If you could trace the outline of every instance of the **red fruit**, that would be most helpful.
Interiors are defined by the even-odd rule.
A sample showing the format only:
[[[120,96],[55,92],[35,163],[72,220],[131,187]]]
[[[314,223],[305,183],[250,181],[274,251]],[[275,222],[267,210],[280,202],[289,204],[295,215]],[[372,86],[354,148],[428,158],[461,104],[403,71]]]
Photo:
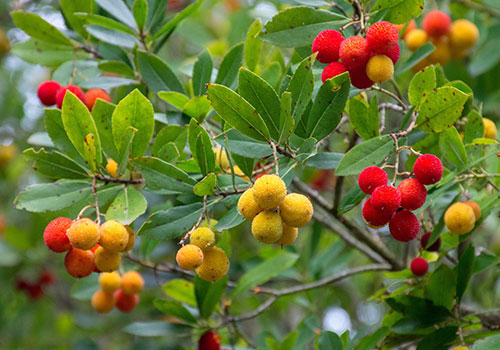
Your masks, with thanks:
[[[321,80],[322,79],[323,84],[326,80],[327,80],[341,74],[348,71],[347,70],[347,69],[342,62],[333,62],[329,64],[323,69]]]
[[[387,54],[386,54],[392,61],[394,65],[397,63],[400,57],[400,49],[399,44],[396,44],[396,45],[392,51]]]
[[[339,52],[339,56],[343,63],[350,71],[355,69],[364,67],[369,59],[370,53],[368,46],[367,40],[361,36],[353,36],[347,38],[341,43]]]
[[[139,296],[136,294],[132,295],[128,295],[124,293],[121,289],[119,289],[115,291],[114,296],[116,301],[116,305],[115,305],[120,311],[125,312],[129,312],[133,310],[135,308],[139,301]]]
[[[221,338],[219,334],[214,332],[208,331],[203,334],[199,340],[198,345],[198,350],[220,350]]]
[[[317,169],[314,175],[310,181],[312,187],[317,190],[324,190],[330,187],[331,182],[334,175],[334,174],[331,170],[321,169]]]
[[[38,283],[34,284],[31,284],[28,289],[27,291],[29,296],[31,300],[36,300],[42,297],[43,296],[43,292],[42,285]]]
[[[81,278],[85,277],[89,275],[94,271],[95,267],[94,259],[94,255],[91,251],[87,250],[83,250],[71,247],[65,257],[65,261],[64,261],[67,272],[72,276],[76,278]]]
[[[401,207],[411,210],[415,210],[421,207],[426,201],[427,191],[424,185],[423,185],[416,179],[410,178],[404,180],[398,185],[397,189],[401,196]]]
[[[339,32],[335,30],[324,30],[317,35],[313,41],[312,46],[312,53],[318,52],[317,57],[318,60],[323,63],[330,63],[339,60],[339,49],[341,44],[344,39],[343,35]]]
[[[22,278],[18,278],[17,280],[16,278],[16,289],[21,291],[26,290],[26,291],[28,290],[30,285],[29,282]]]
[[[364,66],[358,69],[350,70],[349,72],[351,83],[354,86],[359,89],[365,89],[370,87],[375,83],[369,79],[366,73],[366,67]]]
[[[418,157],[414,165],[413,171],[417,180],[421,183],[425,185],[429,185],[434,184],[441,180],[443,172],[443,167],[441,162],[439,158],[434,155],[430,154],[425,154]]]
[[[431,251],[434,252],[439,251],[441,244],[441,240],[439,236],[438,238],[431,246],[427,247],[427,245],[431,236],[431,232],[427,232],[421,237],[420,242],[420,248],[423,250]]]
[[[101,246],[98,244],[96,244],[90,251],[95,254],[95,251]],[[94,272],[96,273],[100,273],[101,271],[96,267],[95,266]]]
[[[385,171],[380,168],[375,166],[370,167],[366,168],[360,173],[358,180],[358,184],[360,188],[363,192],[367,194],[371,194],[376,188],[380,186],[387,185],[388,177]]]
[[[416,216],[409,210],[403,209],[403,210],[396,212],[392,217],[389,222],[389,229],[392,236],[395,239],[402,242],[408,242],[416,238],[420,229],[420,224]]]
[[[424,18],[422,24],[423,29],[426,31],[429,36],[434,37],[439,37],[445,35],[449,32],[451,25],[451,20],[449,16],[445,13],[439,10],[435,10],[428,13]]]
[[[83,100],[89,111],[92,111],[94,105],[95,105],[96,101],[98,98],[111,103],[111,99],[109,95],[105,90],[101,89],[90,89],[84,94],[84,98]]]
[[[393,213],[400,207],[401,201],[401,196],[398,190],[391,186],[387,185],[383,185],[375,188],[370,199],[372,205],[374,209],[389,215]]]
[[[39,281],[38,283],[43,285],[44,284],[51,284],[54,282],[55,278],[53,274],[50,271],[44,270],[40,276]]]
[[[366,38],[370,50],[372,50],[378,54],[382,54],[386,55],[390,53],[394,48],[396,46],[399,39],[399,33],[396,27],[392,24],[388,22],[384,21],[380,21],[375,23],[367,29]]]
[[[387,213],[374,209],[371,203],[371,199],[368,199],[365,203],[362,210],[362,215],[365,222],[373,228],[378,228],[386,225],[390,220],[392,216],[392,213]]]
[[[81,100],[84,101],[84,94],[82,90],[82,89],[77,86],[73,85],[69,85],[65,87],[62,87],[57,91],[55,99],[57,106],[60,110],[62,107],[63,101],[67,90],[71,91],[74,94]]]
[[[46,246],[51,250],[58,253],[64,252],[69,250],[71,246],[68,238],[66,234],[67,229],[71,226],[72,220],[68,218],[63,217],[59,217],[51,221],[45,228],[43,236]]]
[[[412,272],[415,276],[422,276],[426,274],[428,270],[428,262],[424,259],[420,257],[417,257],[412,260],[410,268]]]
[[[56,95],[61,86],[58,82],[54,81],[46,81],[42,83],[41,83],[38,88],[37,93],[40,102],[46,106],[51,106],[55,104],[56,102]]]

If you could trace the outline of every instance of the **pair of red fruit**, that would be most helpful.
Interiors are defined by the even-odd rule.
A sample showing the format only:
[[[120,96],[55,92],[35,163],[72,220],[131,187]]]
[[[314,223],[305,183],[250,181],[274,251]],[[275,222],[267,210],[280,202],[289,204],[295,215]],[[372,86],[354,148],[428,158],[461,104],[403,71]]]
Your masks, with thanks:
[[[60,110],[62,107],[63,101],[67,91],[70,91],[78,97],[87,107],[91,111],[95,103],[98,98],[102,99],[108,102],[112,102],[108,93],[102,89],[91,89],[84,93],[82,89],[75,85],[61,86],[57,81],[45,81],[38,86],[37,94],[40,102],[46,106],[56,105]]]
[[[352,85],[360,89],[365,89],[370,87],[375,83],[367,76],[366,67],[369,59],[375,55],[385,55],[391,59],[394,65],[399,60],[400,54],[400,49],[398,44],[399,36],[399,32],[393,24],[385,21],[381,21],[375,23],[367,29],[366,38],[358,35],[346,38],[339,32],[335,30],[325,30],[317,35],[312,44],[312,53],[317,52],[317,58],[320,62],[329,64],[324,68],[322,75],[322,82],[348,71]]]
[[[23,278],[16,279],[16,286],[17,290],[24,291],[29,297],[33,301],[38,299],[42,297],[44,293],[44,287],[53,283],[54,281],[54,276],[50,271],[46,270],[40,273],[40,275],[37,282],[31,282]]]

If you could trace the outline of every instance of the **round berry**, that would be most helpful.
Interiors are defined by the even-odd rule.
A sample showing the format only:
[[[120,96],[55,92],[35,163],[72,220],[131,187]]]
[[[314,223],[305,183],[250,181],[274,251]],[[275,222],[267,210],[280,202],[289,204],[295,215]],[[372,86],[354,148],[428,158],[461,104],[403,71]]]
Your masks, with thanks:
[[[67,254],[66,254],[64,263],[67,271],[70,275],[76,278],[83,278],[91,274],[95,270],[94,255],[91,251],[87,250],[83,250],[71,247]]]
[[[245,191],[240,197],[238,201],[238,209],[242,216],[246,219],[250,221],[259,213],[264,210],[264,209],[259,206],[255,201],[253,197],[253,191],[251,187]]]
[[[396,212],[392,217],[389,222],[389,228],[391,236],[395,239],[402,242],[408,242],[416,238],[419,232],[420,228],[420,224],[416,216],[410,210],[403,209],[403,210]]]
[[[276,242],[282,237],[283,231],[283,222],[281,216],[277,213],[273,211],[263,211],[256,216],[252,221],[251,230],[254,237],[259,241],[266,244],[271,244]]]
[[[481,209],[477,202],[468,200],[470,201],[465,201],[462,203],[469,205],[473,210],[475,218],[475,221],[477,221],[480,219],[481,215]]]
[[[97,290],[93,295],[91,299],[91,304],[92,306],[97,312],[102,313],[107,313],[111,311],[114,307],[115,305],[115,299],[113,295],[113,293],[102,291],[104,290]]]
[[[213,248],[205,252],[203,262],[200,267],[195,270],[199,277],[207,281],[212,282],[218,281],[226,275],[229,269],[230,265],[228,258],[225,252],[221,248],[217,247],[213,247]]]
[[[101,99],[107,102],[111,102],[111,99],[109,95],[105,90],[101,89],[90,89],[84,94],[84,98],[83,100],[85,104],[91,112],[93,108],[97,100],[97,99]]]
[[[123,251],[127,245],[129,238],[129,233],[123,224],[122,224],[116,220],[109,220],[102,224],[99,229],[100,240],[99,242],[102,247],[108,250],[117,252],[118,251]]]
[[[411,210],[415,210],[421,207],[426,201],[427,191],[424,185],[421,184],[418,180],[413,178],[409,178],[404,180],[399,184],[397,188],[401,196],[401,207]]]
[[[71,224],[66,233],[72,246],[79,249],[88,250],[92,249],[99,241],[100,238],[99,227],[95,222],[87,218],[83,218],[78,220],[77,220]]]
[[[221,338],[219,334],[214,332],[208,331],[203,334],[199,340],[198,345],[198,350],[220,350],[221,340]]]
[[[370,52],[368,48],[368,44],[366,39],[361,36],[353,36],[348,38],[341,42],[339,53],[340,58],[345,66],[350,70],[360,68],[365,66],[367,61],[368,61]]]
[[[56,95],[61,86],[58,82],[54,81],[45,81],[39,85],[37,92],[38,97],[41,103],[45,105],[46,106],[51,106],[56,104]]]
[[[121,278],[118,272],[114,271],[116,272],[104,272],[99,275],[99,277],[98,281],[100,286],[103,291],[107,292],[112,293],[117,290],[120,286],[120,282]]]
[[[317,57],[318,60],[323,63],[330,63],[339,60],[339,49],[341,44],[344,39],[343,35],[339,32],[335,30],[324,30],[317,35],[313,41],[312,46],[312,53],[318,52]]]
[[[399,44],[396,44],[396,45],[392,51],[387,54],[386,54],[392,61],[394,65],[397,63],[400,57],[400,49]]]
[[[73,85],[69,85],[65,87],[61,87],[57,92],[55,98],[55,104],[56,102],[58,108],[61,109],[65,95],[68,90],[74,94],[82,101],[84,101],[84,94],[82,90],[82,89],[77,86]]]
[[[375,210],[385,213],[389,215],[393,213],[400,207],[401,203],[401,195],[397,189],[391,186],[387,185],[383,185],[376,188],[372,193],[371,199],[371,204]]]
[[[119,268],[121,261],[121,256],[119,252],[107,250],[101,246],[96,249],[95,254],[95,265],[98,270],[102,272],[111,272],[115,271]]]
[[[306,225],[311,219],[313,215],[314,210],[310,200],[305,195],[294,193],[292,193],[287,195],[279,207],[280,215],[284,223],[290,226],[295,227],[302,227]]]
[[[366,89],[372,86],[375,83],[371,80],[370,80],[366,73],[366,68],[367,67],[363,66],[357,69],[353,69],[349,70],[349,74],[351,82],[351,84],[355,87],[359,89]]]
[[[278,207],[285,198],[287,193],[286,185],[282,179],[277,175],[264,175],[255,181],[252,191],[253,197],[255,201],[261,208],[265,209],[269,209]]]
[[[450,231],[451,233],[458,234],[465,234],[470,232],[474,227],[476,219],[474,211],[472,207],[464,203],[455,203],[446,210],[444,217],[444,221],[446,226]]]
[[[130,312],[135,308],[139,301],[139,296],[136,294],[132,295],[128,295],[124,293],[121,289],[119,289],[114,293],[114,297],[116,301],[116,308],[122,312]]]
[[[121,290],[126,294],[130,295],[137,294],[141,292],[144,286],[144,281],[141,275],[136,271],[128,271],[122,276],[120,284]]]
[[[365,203],[362,210],[362,214],[363,218],[368,225],[373,228],[379,228],[384,226],[388,223],[392,216],[392,213],[388,213],[382,212],[373,208],[371,204],[371,199],[368,199]]]
[[[178,250],[176,257],[177,264],[184,270],[194,270],[200,266],[203,262],[203,251],[197,246],[193,244],[187,244]]]
[[[345,72],[347,72],[347,69],[343,63],[339,62],[333,62],[329,64],[323,69],[321,78],[323,83],[327,80],[339,75]]]
[[[423,28],[429,36],[434,37],[439,37],[445,35],[449,32],[451,25],[451,18],[447,14],[439,10],[435,10],[428,13],[424,18],[422,24]]]
[[[410,268],[412,272],[415,276],[422,276],[426,274],[428,270],[428,263],[424,258],[418,257],[413,259],[411,263]]]
[[[399,37],[399,33],[397,28],[393,24],[386,21],[381,21],[375,23],[368,28],[366,35],[366,39],[370,50],[372,50],[378,54],[387,54],[391,52],[397,44]]]
[[[360,188],[363,192],[367,194],[371,194],[376,188],[380,186],[387,185],[388,178],[387,174],[384,170],[380,168],[375,166],[370,167],[366,168],[360,173],[358,180],[358,184]]]
[[[427,43],[428,39],[428,35],[427,34],[424,30],[420,29],[415,29],[408,33],[404,39],[407,46],[410,51],[415,51]]]
[[[436,183],[441,180],[443,172],[443,167],[441,162],[439,158],[434,155],[430,154],[425,154],[418,157],[413,167],[413,171],[417,180],[421,183],[425,185],[431,185]]]
[[[69,239],[66,233],[67,229],[72,225],[72,220],[68,218],[63,217],[59,217],[51,221],[46,227],[43,235],[46,246],[51,250],[58,253],[64,252],[69,250],[71,246]]]
[[[286,246],[291,244],[295,242],[298,236],[298,229],[299,228],[290,226],[284,223],[283,226],[283,233],[281,237],[275,244],[282,246]]]
[[[427,232],[421,237],[420,242],[420,249],[428,251],[435,252],[439,251],[441,245],[441,241],[440,236],[432,245],[428,246],[428,243],[432,233],[431,232]]]
[[[376,55],[371,57],[368,62],[366,66],[366,73],[369,79],[374,82],[378,83],[382,83],[387,81],[393,76],[394,72],[394,65],[392,61],[388,56],[384,55]]]

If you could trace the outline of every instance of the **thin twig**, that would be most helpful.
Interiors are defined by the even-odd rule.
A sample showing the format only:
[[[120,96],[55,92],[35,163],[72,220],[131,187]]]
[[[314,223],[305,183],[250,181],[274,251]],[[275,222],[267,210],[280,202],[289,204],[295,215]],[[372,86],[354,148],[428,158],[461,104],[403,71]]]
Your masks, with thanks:
[[[95,57],[93,58],[101,59],[104,57],[92,48],[85,46],[81,45],[83,46],[78,46],[74,48],[77,50],[82,50],[88,53],[90,53]]]
[[[134,179],[122,179],[110,177],[99,175],[95,175],[94,178],[100,181],[102,181],[106,183],[112,183],[129,184],[131,185],[136,184],[140,184],[144,182],[144,178]]]
[[[409,109],[408,108],[408,107],[404,102],[404,101],[397,96],[397,95],[390,91],[375,85],[370,88],[370,89],[374,91],[378,91],[383,93],[391,97],[398,102],[399,105],[405,110]]]
[[[273,154],[275,166],[275,171],[276,175],[279,175],[279,160],[277,154],[277,148],[274,142],[272,141],[270,141],[270,144],[273,150]]]

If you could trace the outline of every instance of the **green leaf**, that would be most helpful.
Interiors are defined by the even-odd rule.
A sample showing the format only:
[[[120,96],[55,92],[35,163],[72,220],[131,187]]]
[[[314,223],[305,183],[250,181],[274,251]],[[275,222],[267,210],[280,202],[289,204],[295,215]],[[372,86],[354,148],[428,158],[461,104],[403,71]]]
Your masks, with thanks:
[[[151,190],[161,193],[192,193],[193,187],[195,181],[184,172],[173,165],[155,157],[141,157],[133,160],[133,164],[138,167],[146,182],[147,187]]]
[[[226,137],[227,136],[230,152],[234,153],[244,157],[256,159],[268,156],[272,153],[272,148],[268,143],[256,141],[251,138],[246,136],[234,129],[230,129],[225,132]],[[221,145],[225,146],[224,134],[222,134],[216,137],[216,141]]]
[[[240,214],[238,209],[236,205],[228,211],[218,222],[214,227],[216,230],[221,231],[230,229],[239,225],[245,221],[245,218]]]
[[[348,19],[341,15],[328,11],[315,9],[311,7],[292,7],[280,12],[273,17],[272,20],[265,25],[265,31],[259,36],[265,41],[277,46],[294,47],[310,46],[314,38],[322,31],[328,29],[335,29],[347,23]]]
[[[50,42],[46,42],[33,39],[30,39],[26,41],[14,44],[11,50],[11,52],[27,62],[34,64],[39,64],[43,66],[56,67],[65,62],[74,60],[75,58],[79,60],[89,58],[89,54],[79,50],[75,52],[73,47],[64,45],[55,44]]]
[[[431,65],[426,67],[423,71],[419,71],[419,72],[415,74],[410,83],[408,94],[409,102],[410,100],[411,105],[418,108],[422,99],[423,98],[436,87],[436,74],[433,66]]]
[[[215,169],[215,155],[212,149],[212,145],[210,137],[203,127],[193,119],[192,119],[189,126],[189,134],[188,136],[191,153],[200,168],[201,173],[206,176],[209,173],[213,172]]]
[[[225,86],[216,84],[210,84],[208,88],[208,97],[211,102],[214,109],[219,115],[223,119],[229,124],[243,134],[260,141],[267,141],[270,139],[269,130],[259,114],[257,112],[248,102],[239,95]]]
[[[122,76],[134,78],[134,72],[131,67],[127,64],[121,61],[111,60],[106,60],[108,61],[103,61],[99,62],[98,67],[100,71],[107,72],[117,74]]]
[[[95,25],[101,27],[106,28],[110,30],[121,32],[128,34],[133,37],[135,36],[135,32],[127,26],[112,19],[107,17],[98,15],[90,14],[77,14],[76,16],[83,22],[87,25]]]
[[[217,179],[215,174],[214,173],[210,173],[201,180],[194,186],[193,190],[195,194],[199,196],[212,195],[214,192],[214,188],[216,187]]]
[[[394,143],[392,137],[389,135],[383,135],[363,142],[357,145],[344,155],[336,170],[336,175],[338,176],[357,175],[358,174],[367,167],[379,164],[394,150]]]
[[[482,117],[478,112],[473,110],[469,113],[467,123],[465,129],[463,141],[464,144],[469,144],[474,140],[478,138],[482,138],[484,135],[484,125]]]
[[[351,187],[351,188],[341,199],[338,209],[338,215],[341,215],[349,211],[359,204],[366,196],[366,195],[360,188],[356,185]]]
[[[403,73],[409,70],[422,60],[428,56],[434,51],[435,47],[430,43],[426,43],[421,47],[414,52],[406,61],[399,64],[396,69],[394,76],[398,76]]]
[[[456,268],[457,274],[456,272],[457,278],[456,291],[457,303],[460,303],[471,278],[472,274],[473,266],[475,258],[475,250],[473,245],[469,245],[460,258],[459,263]]]
[[[367,140],[374,137],[379,136],[379,130],[378,111],[374,118],[368,111],[368,105],[362,98],[358,97],[353,97],[349,102],[349,118],[356,132],[359,136],[365,140]],[[372,102],[375,98],[375,104],[376,102],[376,96],[372,97]]]
[[[173,316],[188,323],[192,324],[196,324],[197,322],[196,318],[183,306],[179,303],[175,301],[171,300],[155,299],[153,303],[154,303],[155,307],[162,312],[167,315]]]
[[[266,282],[272,278],[277,276],[294,265],[298,258],[297,254],[282,252],[282,253],[274,256],[268,259],[246,272],[239,280],[232,293],[232,298],[234,299],[240,294],[258,285]]]
[[[324,331],[319,338],[318,344],[319,346],[318,350],[341,350],[343,349],[343,345],[340,338],[337,334],[330,331]]]
[[[480,272],[494,265],[496,265],[500,263],[500,259],[496,256],[494,255],[490,255],[485,253],[481,253],[481,254],[474,258],[472,269],[472,273],[475,274]]]
[[[166,62],[159,57],[153,54],[149,54],[141,50],[137,50],[137,58],[139,71],[148,86],[156,93],[160,91],[176,91],[182,93],[186,93],[179,79],[166,63]]]
[[[306,165],[318,169],[336,169],[341,160],[344,155],[340,153],[328,152],[322,152],[313,156],[307,160]]]
[[[117,159],[118,165],[117,169],[116,176],[119,177],[124,174],[128,164],[130,156],[130,147],[136,134],[137,130],[133,127],[129,125],[125,131],[122,138],[122,143],[120,147],[120,153]]]
[[[194,283],[190,282],[183,279],[173,279],[164,284],[162,288],[166,295],[182,303],[185,303],[191,306],[196,306],[196,302],[194,288]]]
[[[240,68],[242,64],[243,59],[244,43],[239,43],[231,48],[226,54],[221,62],[215,82],[218,84],[224,85],[228,87],[233,87]]]
[[[416,350],[447,350],[451,344],[457,337],[457,333],[458,327],[454,326],[448,326],[434,331],[423,338],[417,346]]]
[[[387,9],[387,11],[384,17],[384,20],[395,24],[403,24],[407,22],[414,17],[419,17],[423,10],[424,6],[424,0],[378,0],[373,6],[372,10]]]
[[[456,278],[454,273],[447,265],[441,264],[432,274],[426,287],[426,296],[436,305],[440,305],[446,307],[447,309],[451,309],[454,300],[455,294]]]
[[[211,56],[208,50],[205,49],[199,56],[193,67],[193,74],[192,78],[193,90],[194,96],[200,96],[205,94],[206,90],[206,84],[210,83],[213,68],[213,64]]]
[[[442,155],[444,159],[445,163],[454,165],[459,168],[460,168],[467,164],[467,154],[465,148],[459,135],[457,130],[452,126],[440,134],[439,141],[439,145]]]
[[[177,26],[179,24],[186,18],[190,16],[193,13],[200,7],[204,0],[199,0],[194,3],[188,6],[178,13],[174,18],[169,21],[157,32],[153,35],[153,41],[159,38],[165,34],[170,35]]]
[[[468,148],[468,146],[483,145],[487,145],[498,144],[498,141],[492,139],[486,138],[479,138],[475,139],[466,145]]]
[[[301,118],[308,105],[311,100],[312,93],[314,88],[314,77],[312,67],[316,58],[315,54],[304,59],[299,65],[293,75],[287,90],[292,93],[292,117],[296,125]]]
[[[253,170],[255,166],[255,160],[251,158],[244,157],[233,153],[231,156],[233,161],[248,178],[252,178]]]
[[[197,301],[199,311],[202,318],[208,318],[219,303],[226,287],[228,281],[228,277],[226,276],[220,280],[214,283],[206,281],[202,279],[195,275],[194,281],[195,289],[195,293]]]
[[[280,129],[279,144],[281,145],[286,144],[289,138],[294,127],[294,121],[292,117],[292,96],[291,92],[284,91],[281,97],[280,104],[280,120],[279,131]]]
[[[61,182],[33,185],[28,187],[16,197],[14,204],[17,209],[24,209],[31,212],[39,212],[54,211],[66,208],[88,197],[91,193],[91,187],[89,182],[83,181],[67,181],[65,182]]]
[[[92,13],[94,9],[94,0],[81,0],[77,1],[71,0],[60,0],[60,5],[63,12],[64,16],[67,20],[73,29],[82,37],[87,37],[87,33],[83,25],[83,23],[74,13]]]
[[[185,114],[192,118],[196,119],[198,122],[202,123],[207,115],[211,108],[211,104],[206,95],[201,96],[194,96],[184,105],[183,112]]]
[[[328,80],[321,86],[317,94],[307,121],[307,137],[311,137],[320,140],[327,136],[336,128],[339,123],[350,92],[350,82],[348,73],[345,73]]]
[[[38,151],[36,151],[32,148],[23,151],[24,156],[35,161],[33,167],[37,172],[50,178],[59,179],[61,178],[76,179],[88,177],[88,173],[86,169],[81,166],[70,158],[58,152],[46,152],[44,148],[42,148]]]
[[[143,155],[148,147],[150,141],[153,134],[154,124],[154,111],[151,102],[137,89],[135,89],[119,102],[112,115],[112,129],[114,142],[119,151],[122,146],[123,138],[128,127],[133,126],[137,131],[133,140],[130,151],[131,157],[138,157]]]
[[[258,17],[251,25],[247,33],[246,40],[244,46],[244,57],[246,65],[250,71],[255,71],[258,63],[261,50],[262,46],[262,42],[258,37],[262,29],[262,23]]]
[[[172,91],[162,91],[158,93],[159,97],[171,105],[182,111],[184,107],[189,100],[189,97],[181,93]]]
[[[97,168],[98,166],[96,162],[97,155],[95,138],[94,134],[89,133],[85,136],[84,141],[84,145],[83,149],[84,153],[83,155],[89,168],[92,172],[97,172]]]
[[[91,158],[95,157],[95,165],[98,166],[102,163],[101,154],[101,150],[99,137],[95,123],[87,108],[79,98],[74,95],[71,91],[67,91],[65,95],[62,107],[62,119],[65,131],[75,148],[88,162],[93,160]],[[95,149],[95,155],[88,154],[85,145],[85,138],[90,134],[94,135],[93,146]],[[90,158],[86,158],[88,155]]]
[[[167,144],[171,142],[175,143],[178,150],[182,151],[186,145],[187,135],[187,128],[183,128],[178,125],[167,125],[158,132],[155,137],[151,152],[153,156],[157,156],[161,148]]]
[[[480,340],[475,343],[474,344],[471,350],[495,350],[499,348],[500,346],[500,334],[498,334],[485,338],[487,339]]]
[[[83,161],[83,160],[77,150],[76,150],[65,132],[62,120],[62,114],[61,110],[53,108],[55,109],[45,109],[45,126],[48,133],[55,147],[72,158],[78,161]]]
[[[135,80],[117,77],[100,76],[96,78],[92,78],[82,82],[79,87],[86,89],[99,88],[107,90],[117,87],[135,85],[139,85],[140,83],[139,81]]]
[[[131,49],[139,45],[139,41],[133,35],[120,31],[113,29],[108,28],[101,25],[92,24],[87,26],[86,27],[87,32],[96,38],[112,45],[119,46]]]
[[[390,330],[386,327],[382,327],[376,331],[372,334],[365,337],[360,341],[356,347],[356,350],[370,350],[376,348],[377,344],[389,334]]]
[[[167,162],[171,163],[175,163],[175,161],[179,158],[181,154],[178,149],[176,145],[172,142],[166,143],[168,144],[163,145],[161,149],[159,150],[158,155],[157,157]]]
[[[111,118],[116,106],[101,99],[97,99],[91,113],[98,132],[102,148],[105,154],[113,159],[118,161],[119,157],[119,154],[114,142],[112,131],[112,122]]]
[[[160,337],[170,333],[170,332],[174,332],[174,329],[178,330],[178,325],[176,329],[171,323],[166,322],[162,320],[163,321],[145,322],[134,322],[130,324],[123,328],[123,332],[133,335],[137,336],[146,337]]]
[[[109,207],[106,213],[106,220],[116,220],[121,222],[122,224],[126,225],[130,224],[147,210],[147,202],[143,195],[132,187],[126,186],[115,198]]]
[[[15,11],[10,13],[14,24],[31,37],[43,41],[66,46],[74,46],[70,39],[63,34],[54,26],[43,19],[39,15],[32,13],[27,13],[20,11]]]
[[[135,0],[132,9],[135,20],[139,30],[142,31],[144,28],[147,19],[148,13],[148,4],[147,0]]]
[[[278,141],[280,136],[279,130],[280,118],[280,100],[274,89],[264,80],[249,70],[241,68],[239,72],[239,84],[238,91],[241,96],[252,105],[261,116],[269,131],[271,138]]]
[[[136,21],[132,13],[123,0],[95,0],[98,5],[123,23],[129,26],[134,29],[137,29]]]

